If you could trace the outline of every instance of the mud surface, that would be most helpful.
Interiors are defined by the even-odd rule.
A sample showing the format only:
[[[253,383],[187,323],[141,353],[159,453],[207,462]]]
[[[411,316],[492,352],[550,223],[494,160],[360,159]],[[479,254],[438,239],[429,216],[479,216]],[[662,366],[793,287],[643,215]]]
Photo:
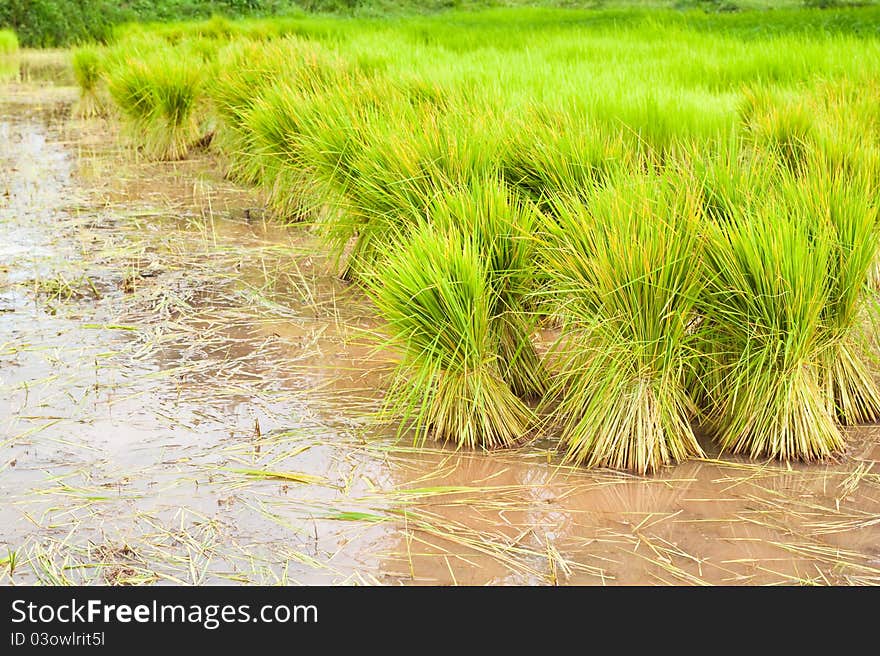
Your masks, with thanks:
[[[147,163],[118,144],[113,122],[71,120],[72,88],[19,82],[0,86],[0,500],[0,580],[4,583],[130,583],[681,584],[880,583],[880,435],[874,426],[851,431],[849,454],[838,462],[810,467],[714,458],[669,468],[653,478],[561,467],[553,440],[499,453],[457,453],[433,445],[418,450],[370,420],[381,399],[390,358],[369,345],[376,323],[364,299],[336,279],[306,227],[280,228],[264,222],[253,194],[221,180],[219,165],[207,153],[176,164]]]

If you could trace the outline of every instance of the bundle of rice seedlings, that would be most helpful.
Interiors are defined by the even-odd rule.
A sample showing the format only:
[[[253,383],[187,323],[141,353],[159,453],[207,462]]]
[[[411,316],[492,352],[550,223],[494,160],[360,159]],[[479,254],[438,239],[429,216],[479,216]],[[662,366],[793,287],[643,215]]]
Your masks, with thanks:
[[[756,457],[812,460],[829,456],[843,448],[843,439],[826,398],[822,367],[829,344],[823,325],[829,302],[828,274],[836,254],[834,237],[827,222],[793,212],[789,205],[774,195],[751,212],[740,213],[725,224],[706,224],[707,288],[700,301],[705,339],[703,355],[717,370],[709,378],[707,416],[723,449]]]
[[[151,82],[151,73],[147,65],[137,57],[129,60],[116,61],[108,69],[108,90],[111,97],[125,121],[125,127],[130,138],[137,143],[141,142],[156,111],[156,99],[153,93]]]
[[[15,32],[10,29],[0,29],[0,56],[13,54],[17,52],[19,48],[19,43]]]
[[[103,59],[99,50],[93,47],[80,47],[75,50],[72,57],[72,63],[75,77],[80,90],[80,97],[74,109],[75,114],[82,118],[90,118],[104,114],[105,110],[104,103],[99,94],[99,87],[102,81]]]
[[[244,119],[244,126],[251,144],[251,151],[243,168],[246,177],[256,180],[267,193],[267,204],[275,215],[289,221],[299,220],[307,216],[324,198],[323,184],[315,176],[316,161],[306,156],[305,143],[323,139],[328,125],[322,117],[336,103],[345,103],[349,92],[358,88],[359,78],[346,63],[323,51],[298,46],[286,59],[284,73],[277,81],[267,87],[252,104]]]
[[[449,114],[420,104],[403,106],[395,102],[387,102],[374,109],[359,132],[360,144],[345,176],[336,180],[338,195],[342,200],[341,210],[325,228],[325,236],[330,249],[337,253],[349,248],[345,277],[356,279],[375,266],[388,245],[418,216],[424,216],[431,199],[449,189],[497,175],[497,136],[501,133],[490,112],[482,112],[459,98],[461,105]]]
[[[873,338],[871,308],[873,300],[868,293],[867,285],[880,248],[877,191],[870,182],[871,173],[839,170],[820,159],[809,167],[809,175],[801,179],[790,177],[783,181],[781,194],[801,222],[817,221],[826,223],[832,240],[832,252],[825,275],[829,295],[821,319],[821,330],[828,345],[822,354],[820,373],[829,406],[846,425],[880,419],[880,391],[872,374],[870,363]]]
[[[150,157],[163,160],[176,160],[186,157],[190,148],[200,137],[200,117],[195,109],[201,97],[203,79],[201,64],[188,57],[181,57],[179,53],[162,53],[150,66],[150,81],[155,105],[154,112],[150,119],[144,143],[145,151]]]
[[[699,194],[703,211],[708,220],[723,223],[729,221],[744,208],[751,207],[755,200],[768,192],[778,174],[773,160],[757,159],[738,137],[720,143],[712,150],[691,147],[686,150],[680,161],[670,167],[670,173],[678,178],[680,184],[692,185]]]
[[[219,51],[217,58],[217,75],[208,82],[206,91],[217,119],[217,127],[214,145],[229,158],[228,177],[250,184],[258,184],[260,167],[251,164],[251,160],[255,155],[254,133],[248,122],[250,112],[265,90],[280,79],[284,79],[287,72],[300,66],[299,62],[316,58],[319,48],[318,44],[292,37],[272,42],[235,41]]]
[[[559,314],[564,319],[562,336],[555,349],[562,368],[551,387],[550,398],[558,401],[555,412],[561,424],[567,459],[590,466],[605,466],[644,473],[703,453],[689,422],[695,410],[687,389],[687,373],[694,354],[696,304],[703,278],[698,232],[699,200],[687,187],[674,185],[658,176],[633,175],[592,191],[587,202],[571,197],[556,200],[544,262]]]
[[[187,156],[190,147],[200,138],[200,122],[196,107],[201,97],[202,81],[202,63],[173,49],[156,46],[142,46],[131,54],[123,55],[125,44],[121,44],[108,67],[108,89],[112,98],[128,122],[129,135],[143,150],[148,157],[163,160],[176,160]]]
[[[741,118],[747,135],[757,151],[768,153],[777,158],[792,172],[799,172],[803,166],[807,150],[814,136],[815,129],[810,110],[806,103],[801,98],[789,98],[764,90],[747,92],[740,108]]]
[[[540,398],[546,390],[548,382],[546,373],[531,338],[539,316],[529,306],[529,297],[534,291],[535,279],[533,273],[536,254],[534,233],[537,228],[537,208],[513,196],[503,182],[495,178],[485,178],[437,193],[427,208],[426,219],[440,229],[457,231],[468,236],[482,255],[495,303],[491,309],[492,321],[490,327],[496,340],[502,377],[516,394],[523,398]]]
[[[501,172],[508,185],[546,211],[552,206],[550,199],[559,194],[576,195],[593,187],[594,181],[605,179],[612,169],[624,156],[623,141],[600,131],[585,118],[572,111],[555,111],[545,108],[536,107],[527,111],[525,117],[512,126],[507,146],[501,156]]]
[[[394,108],[406,104],[406,97],[402,95],[399,88],[385,77],[377,76],[366,77],[355,71],[341,84],[329,85],[312,103],[318,109],[302,120],[307,122],[300,145],[303,157],[313,168],[315,180],[330,197],[327,202],[335,209],[350,209],[357,213],[357,209],[346,199],[351,183],[361,176],[359,165],[363,160],[363,152],[376,137],[375,126],[387,124],[394,115]],[[353,236],[349,225],[337,230],[331,221],[324,225],[324,235],[331,246],[337,241],[344,243]]]
[[[404,247],[394,249],[377,272],[370,287],[371,294],[382,316],[387,320],[391,341],[403,354],[388,396],[387,410],[403,419],[402,428],[414,428],[416,441],[423,442],[429,434],[460,446],[489,448],[512,445],[526,435],[533,421],[532,413],[503,380],[503,369],[492,328],[493,310],[499,303],[490,281],[483,255],[474,240],[456,230],[443,230],[426,224],[414,233]]]
[[[283,80],[268,88],[252,105],[245,122],[251,143],[250,150],[239,170],[243,172],[242,177],[255,182],[265,191],[267,207],[276,218],[286,221],[298,220],[307,213],[307,199],[310,190],[308,164],[301,152],[305,116],[311,111],[309,98],[300,89]]]
[[[325,224],[325,238],[332,252],[346,256],[343,278],[356,280],[362,279],[409,228],[421,222],[427,205],[437,190],[453,184],[435,164],[419,152],[407,130],[398,136],[377,141],[372,138],[362,144],[345,180],[338,186],[341,203],[331,223]]]

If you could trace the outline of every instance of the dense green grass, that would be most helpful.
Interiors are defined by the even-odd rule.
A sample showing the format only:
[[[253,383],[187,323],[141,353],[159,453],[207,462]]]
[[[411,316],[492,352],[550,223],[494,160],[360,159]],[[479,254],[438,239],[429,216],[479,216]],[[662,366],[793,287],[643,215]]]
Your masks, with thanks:
[[[387,406],[422,438],[430,434],[463,446],[513,444],[538,425],[525,399],[537,399],[548,427],[559,427],[570,460],[644,472],[703,453],[691,426],[699,421],[724,449],[756,456],[811,460],[839,452],[845,444],[840,425],[879,419],[880,395],[873,377],[875,298],[868,281],[876,277],[880,175],[880,15],[876,7],[729,12],[617,8],[597,10],[504,9],[378,19],[317,17],[132,27],[122,31],[101,62],[110,92],[137,143],[152,157],[178,158],[209,135],[230,176],[263,189],[268,206],[281,221],[308,221],[338,259],[341,275],[363,286],[373,299],[402,358]],[[559,343],[543,361],[532,338],[540,322],[562,328]]]
[[[12,28],[18,35],[23,45],[29,47],[53,47],[112,39],[113,31],[120,25],[130,22],[206,19],[214,15],[235,17],[284,13],[303,13],[294,1],[286,0],[128,0],[124,2],[109,0],[4,0],[0,5],[0,27]]]

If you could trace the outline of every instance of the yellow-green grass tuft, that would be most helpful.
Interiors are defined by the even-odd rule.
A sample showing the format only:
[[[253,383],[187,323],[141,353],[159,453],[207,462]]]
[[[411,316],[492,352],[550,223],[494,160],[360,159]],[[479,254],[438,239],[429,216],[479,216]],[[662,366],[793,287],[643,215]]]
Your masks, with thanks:
[[[482,256],[495,303],[491,310],[492,319],[490,328],[494,335],[503,378],[518,396],[539,400],[547,389],[548,378],[531,338],[539,318],[529,301],[535,290],[534,264],[537,253],[535,235],[539,221],[537,207],[514,196],[502,181],[495,178],[486,178],[438,192],[426,210],[426,220],[442,230],[453,230],[469,236]]]
[[[828,287],[828,299],[821,318],[821,330],[828,345],[822,354],[821,375],[829,405],[845,425],[877,421],[880,417],[880,389],[875,381],[871,355],[874,337],[875,300],[868,290],[868,281],[880,247],[877,188],[871,183],[872,174],[869,170],[851,171],[847,167],[839,168],[818,153],[807,162],[807,174],[801,177],[787,176],[781,183],[781,193],[799,220],[821,222],[831,234],[832,251],[825,277]]]

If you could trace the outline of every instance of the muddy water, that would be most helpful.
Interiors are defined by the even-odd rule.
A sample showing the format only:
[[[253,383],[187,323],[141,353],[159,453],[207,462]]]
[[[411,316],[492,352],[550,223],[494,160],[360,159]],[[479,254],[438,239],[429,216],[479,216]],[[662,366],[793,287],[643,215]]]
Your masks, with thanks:
[[[502,453],[458,453],[435,446],[417,450],[371,420],[388,372],[388,357],[369,346],[377,323],[361,297],[335,279],[305,227],[282,229],[262,221],[257,197],[219,178],[217,164],[204,155],[176,164],[146,163],[117,145],[113,123],[68,120],[69,88],[3,86],[0,109],[0,499],[0,576],[4,582],[186,583],[625,584],[880,583],[880,437],[874,427],[852,431],[850,452],[839,462],[815,466],[708,459],[670,468],[651,478],[562,467],[552,439]]]

